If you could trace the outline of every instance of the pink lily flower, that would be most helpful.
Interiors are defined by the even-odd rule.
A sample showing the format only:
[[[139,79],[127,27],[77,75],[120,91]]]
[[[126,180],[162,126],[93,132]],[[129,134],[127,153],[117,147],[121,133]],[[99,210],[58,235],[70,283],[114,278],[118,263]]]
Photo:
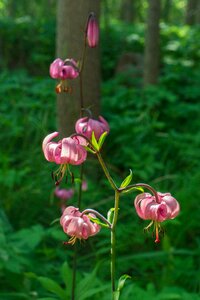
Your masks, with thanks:
[[[71,59],[66,59],[64,62],[62,59],[58,58],[53,61],[53,62],[50,66],[50,76],[55,79],[59,79],[63,80],[68,79],[74,79],[78,77],[79,73],[78,66],[75,60]]]
[[[63,231],[71,237],[67,244],[74,244],[77,238],[80,239],[87,239],[91,236],[95,235],[100,231],[100,227],[98,224],[91,222],[90,218],[86,215],[81,213],[78,208],[72,207],[74,206],[68,206],[64,211],[60,219],[60,223],[63,228]],[[89,214],[89,216],[94,217],[96,216],[93,214]]]
[[[109,132],[110,130],[109,126],[106,120],[101,116],[99,116],[99,120],[95,120],[87,117],[82,118],[77,121],[75,125],[75,129],[78,134],[82,134],[83,135],[90,139],[91,139],[92,135],[92,132],[94,132],[97,141],[104,132]]]
[[[97,46],[99,41],[99,26],[95,15],[93,12],[89,15],[88,19],[86,33],[88,45],[89,47],[93,48]]]
[[[85,160],[87,156],[87,151],[79,144],[78,139],[70,138],[72,137],[64,138],[57,142],[52,142],[52,139],[58,136],[59,134],[57,131],[46,136],[44,140],[43,141],[42,148],[46,159],[51,162],[55,162],[57,164],[67,164],[78,165],[82,164]]]
[[[143,193],[138,195],[135,199],[134,203],[136,211],[139,217],[146,220],[152,220],[152,221],[149,226],[146,227],[147,230],[154,222],[156,233],[156,238],[155,242],[159,242],[159,236],[158,234],[160,230],[160,223],[164,221],[169,219],[173,219],[179,214],[180,210],[180,206],[177,200],[173,197],[172,197],[170,193],[161,193],[157,192],[159,202],[156,202],[156,198],[150,194],[148,193]]]

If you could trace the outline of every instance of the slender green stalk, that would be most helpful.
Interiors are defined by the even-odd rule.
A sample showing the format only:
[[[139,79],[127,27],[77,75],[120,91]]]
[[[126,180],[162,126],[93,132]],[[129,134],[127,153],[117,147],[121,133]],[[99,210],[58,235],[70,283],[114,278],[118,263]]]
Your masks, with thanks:
[[[112,300],[114,300],[115,284],[115,279],[116,261],[116,226],[118,217],[119,203],[119,199],[120,195],[118,191],[116,189],[115,194],[115,202],[114,213],[111,230],[111,277],[112,295]]]
[[[97,152],[96,154],[100,163],[101,166],[111,186],[116,192],[118,189],[108,170],[100,153],[101,152]]]

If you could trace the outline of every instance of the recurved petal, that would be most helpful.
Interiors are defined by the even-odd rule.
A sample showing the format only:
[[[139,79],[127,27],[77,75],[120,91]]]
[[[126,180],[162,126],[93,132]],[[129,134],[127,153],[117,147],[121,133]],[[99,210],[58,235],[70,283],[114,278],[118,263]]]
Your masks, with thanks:
[[[61,78],[60,77],[60,71],[64,63],[64,61],[62,59],[58,58],[57,59],[56,58],[50,66],[50,76],[55,79]]]
[[[170,195],[172,194],[168,194],[166,195],[161,199],[166,203],[168,210],[169,214],[169,218],[172,219],[174,218],[179,214],[180,210],[180,206],[178,202],[175,198]]]
[[[109,134],[110,128],[108,122],[101,116],[99,116],[99,119],[104,126],[104,131],[107,131]]]
[[[43,141],[42,145],[42,149],[44,153],[45,158],[49,161],[51,161],[52,157],[52,153],[55,145],[56,148],[57,143],[51,142],[51,140],[59,135],[59,133],[57,132],[53,132],[55,133],[52,133],[46,136]],[[51,148],[49,148],[49,144],[53,144]]]

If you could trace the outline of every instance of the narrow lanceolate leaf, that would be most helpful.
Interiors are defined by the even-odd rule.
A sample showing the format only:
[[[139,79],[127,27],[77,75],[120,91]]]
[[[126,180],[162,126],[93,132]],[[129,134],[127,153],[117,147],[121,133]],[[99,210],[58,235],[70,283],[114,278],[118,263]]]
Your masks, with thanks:
[[[107,214],[107,220],[111,223],[112,223],[113,215],[114,215],[114,211],[115,209],[114,208],[110,208],[110,209]]]
[[[99,148],[100,150],[103,145],[106,137],[108,133],[109,132],[104,132],[100,137],[98,143]]]
[[[89,219],[93,222],[103,227],[106,227],[107,229],[108,226],[109,225],[102,222],[97,218],[93,217],[89,215],[88,214]]]
[[[95,151],[94,151],[88,147],[87,146],[83,147],[89,152],[93,154],[95,154]]]
[[[121,291],[124,286],[126,279],[131,278],[129,275],[125,274],[121,276],[118,282],[118,286],[116,291],[114,291],[113,296],[114,300],[119,300],[120,294]]]
[[[124,190],[122,193],[122,194],[127,193],[129,193],[135,191],[139,191],[143,193],[144,193],[144,189],[141,187],[133,187],[127,190]]]
[[[126,274],[123,275],[119,278],[117,291],[119,291],[120,292],[124,286],[126,280],[131,278],[132,277]]]
[[[130,170],[130,174],[125,178],[121,184],[120,188],[126,188],[124,187],[128,186],[132,179],[133,173],[132,175],[132,170]]]
[[[95,136],[94,131],[92,133],[92,144],[95,150],[96,149],[98,152],[99,150],[99,146]]]

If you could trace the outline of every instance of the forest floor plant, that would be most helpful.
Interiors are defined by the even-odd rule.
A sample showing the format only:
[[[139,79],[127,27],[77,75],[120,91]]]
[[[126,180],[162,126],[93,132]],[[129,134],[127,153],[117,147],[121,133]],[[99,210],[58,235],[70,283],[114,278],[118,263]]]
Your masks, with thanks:
[[[150,220],[150,224],[144,229],[148,231],[152,225],[155,238],[155,244],[160,242],[159,234],[163,232],[161,227],[161,223],[166,220],[175,218],[178,214],[180,210],[179,202],[169,193],[162,193],[158,192],[152,187],[145,183],[139,183],[131,184],[132,178],[132,171],[122,182],[120,186],[115,183],[102,157],[101,152],[104,142],[109,132],[109,125],[103,117],[99,117],[99,120],[95,120],[90,117],[83,117],[83,112],[88,110],[84,108],[82,78],[87,46],[94,48],[98,46],[99,36],[99,27],[94,13],[90,13],[86,23],[84,35],[84,43],[82,59],[80,63],[68,58],[64,60],[58,58],[50,65],[50,77],[61,80],[56,87],[56,93],[64,92],[71,93],[72,91],[68,81],[79,77],[80,81],[80,114],[81,118],[76,121],[75,128],[76,133],[57,142],[51,141],[59,135],[58,131],[48,135],[44,138],[42,148],[46,159],[59,165],[58,169],[52,175],[56,186],[55,195],[62,200],[62,215],[60,219],[60,223],[64,231],[71,238],[63,244],[74,245],[76,241],[82,239],[86,240],[91,236],[95,235],[104,227],[110,230],[111,250],[111,261],[110,265],[111,283],[111,300],[118,300],[122,289],[127,278],[131,277],[126,274],[121,276],[117,286],[116,281],[116,233],[118,218],[120,198],[122,194],[130,193],[134,191],[139,191],[140,193],[135,199],[134,203],[136,211],[140,218]],[[114,193],[114,206],[110,208],[106,217],[94,209],[86,208],[81,213],[81,195],[83,187],[83,170],[82,166],[87,157],[88,151],[96,156],[103,171]],[[66,207],[63,201],[69,198],[73,195],[73,190],[65,190],[58,187],[68,173],[74,181],[73,174],[70,169],[70,165],[81,165],[79,183],[80,183],[77,207],[71,206]],[[71,299],[75,300],[75,289],[77,258],[77,248],[75,244],[73,275],[72,294]],[[145,193],[144,189],[148,190],[151,193]]]

